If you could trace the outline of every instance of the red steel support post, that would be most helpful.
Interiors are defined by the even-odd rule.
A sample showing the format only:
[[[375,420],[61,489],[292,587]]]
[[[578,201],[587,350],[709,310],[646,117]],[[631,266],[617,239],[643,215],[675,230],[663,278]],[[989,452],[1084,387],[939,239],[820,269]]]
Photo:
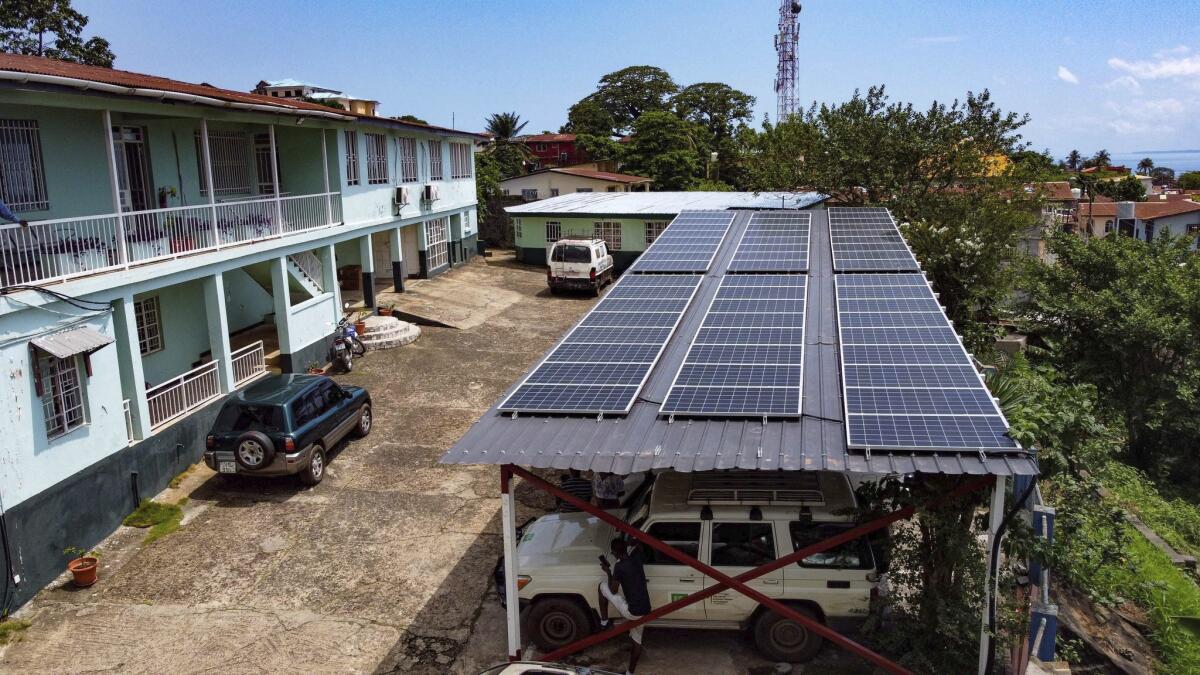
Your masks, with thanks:
[[[638,619],[620,624],[548,654],[542,658],[552,661],[608,639],[681,608],[702,600],[728,588],[732,588],[781,615],[793,620],[834,643],[891,672],[911,675],[910,671],[812,619],[746,585],[749,581],[815,554],[868,534],[914,514],[916,507],[908,507],[851,529],[841,534],[804,548],[733,578],[669,546],[596,507],[577,498],[548,483],[520,467],[512,466],[513,473],[530,482],[535,486],[592,515],[660,552],[702,572],[719,583],[682,599],[667,604]],[[991,477],[985,477],[952,490],[943,499],[948,500],[976,490],[991,483]]]

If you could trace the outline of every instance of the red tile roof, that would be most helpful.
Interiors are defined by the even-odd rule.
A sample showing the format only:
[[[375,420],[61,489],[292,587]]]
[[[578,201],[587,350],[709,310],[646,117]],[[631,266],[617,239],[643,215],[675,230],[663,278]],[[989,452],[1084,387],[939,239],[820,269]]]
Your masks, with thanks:
[[[562,133],[547,133],[519,137],[522,142],[574,142],[576,139],[576,134]]]
[[[1182,201],[1164,201],[1136,202],[1134,209],[1135,217],[1142,220],[1149,220],[1195,212],[1200,212],[1200,202],[1194,202]],[[1094,203],[1094,217],[1115,217],[1117,213],[1117,202],[1101,202]],[[1081,202],[1079,209],[1080,217],[1085,218],[1089,216],[1089,204]]]
[[[1041,187],[1044,193],[1045,198],[1052,201],[1071,201],[1076,199],[1069,181],[1050,181],[1041,183]]]
[[[392,120],[382,117],[363,115],[306,102],[219,88],[206,84],[195,84],[162,77],[115,69],[80,64],[33,56],[10,54],[0,54],[0,71],[52,76],[131,88],[150,89],[205,97],[221,101],[243,104],[268,106],[299,114],[320,113],[342,115],[348,118],[368,119],[388,124],[421,129],[452,132],[475,136],[480,134],[430,125]]]
[[[559,173],[564,173],[583,177],[614,182],[629,183],[651,182],[652,178],[641,176],[611,172],[598,171],[573,167],[563,167],[559,168],[552,168],[548,170]]]

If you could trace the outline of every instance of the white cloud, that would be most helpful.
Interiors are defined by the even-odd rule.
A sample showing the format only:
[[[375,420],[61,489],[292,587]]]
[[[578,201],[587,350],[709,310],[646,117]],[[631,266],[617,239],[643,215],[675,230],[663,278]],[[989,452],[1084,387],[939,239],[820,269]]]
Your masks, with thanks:
[[[1057,77],[1061,80],[1073,84],[1079,84],[1079,80],[1077,76],[1064,66],[1060,65],[1057,71]]]
[[[949,44],[962,42],[964,36],[952,35],[948,35],[946,36],[931,36],[921,37],[913,39],[914,44]]]
[[[1109,59],[1107,63],[1113,69],[1125,72],[1140,80],[1147,79],[1153,80],[1162,79],[1183,79],[1200,78],[1200,55],[1175,58],[1166,57],[1155,60],[1146,60],[1130,62],[1116,57]]]
[[[1182,55],[1191,52],[1190,48],[1184,45],[1180,45],[1175,47],[1163,49],[1155,52],[1154,57],[1160,59],[1166,58],[1173,55]]]
[[[1139,94],[1142,90],[1142,86],[1135,78],[1129,75],[1123,75],[1112,80],[1103,85],[1105,89],[1122,92],[1130,94]]]
[[[1114,115],[1107,123],[1108,127],[1117,134],[1126,135],[1154,132],[1162,133],[1174,131],[1174,124],[1183,119],[1187,106],[1181,101],[1175,98],[1164,98],[1162,99],[1137,99],[1120,103],[1112,101],[1106,101],[1105,108]]]

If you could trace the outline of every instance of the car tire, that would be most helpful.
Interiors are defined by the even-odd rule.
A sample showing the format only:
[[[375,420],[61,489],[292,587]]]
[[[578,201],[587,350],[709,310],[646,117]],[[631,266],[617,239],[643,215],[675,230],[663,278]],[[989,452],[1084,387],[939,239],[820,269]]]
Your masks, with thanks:
[[[531,638],[541,651],[547,652],[582,639],[592,632],[591,618],[580,602],[567,598],[547,598],[536,601],[530,608],[526,618]]]
[[[310,486],[315,486],[321,482],[325,472],[327,459],[324,450],[320,445],[316,445],[312,451],[309,463],[298,475],[301,483]]]
[[[275,449],[274,444],[268,436],[261,432],[255,431],[248,431],[241,435],[237,440],[234,447],[234,456],[237,463],[248,471],[256,471],[268,467],[275,459]]]
[[[756,621],[753,628],[754,641],[758,649],[771,660],[794,663],[808,662],[815,657],[823,645],[824,639],[801,624],[771,611],[766,611]],[[820,622],[813,612],[806,608],[793,606],[792,609],[803,615]]]
[[[370,404],[365,404],[359,409],[358,418],[354,431],[354,435],[359,438],[366,437],[370,432],[373,425],[373,421],[372,410]]]

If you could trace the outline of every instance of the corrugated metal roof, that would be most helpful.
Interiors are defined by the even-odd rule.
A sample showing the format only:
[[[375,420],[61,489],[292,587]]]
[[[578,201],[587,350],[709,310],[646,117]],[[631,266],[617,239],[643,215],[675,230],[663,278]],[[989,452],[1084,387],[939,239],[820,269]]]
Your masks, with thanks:
[[[594,192],[590,193],[572,193],[530,203],[505,208],[510,215],[548,214],[555,215],[634,215],[638,214],[673,215],[683,210],[766,209],[773,208],[804,209],[824,201],[827,197],[817,192],[765,192],[761,193],[743,192],[639,192],[621,193]]]
[[[31,341],[34,346],[58,358],[63,359],[79,354],[92,352],[113,342],[113,338],[86,326],[81,326],[71,329],[35,338]]]
[[[623,474],[654,469],[693,471],[720,469],[788,470],[826,470],[865,473],[939,473],[954,474],[1035,475],[1039,472],[1031,452],[985,453],[967,451],[866,453],[847,449],[843,410],[834,286],[826,213],[815,211],[812,222],[803,391],[805,415],[796,420],[717,419],[669,419],[659,416],[659,408],[697,330],[750,216],[743,213],[736,218],[688,310],[629,414],[623,417],[591,418],[521,414],[514,418],[491,408],[440,460],[445,463],[486,464],[513,464],[542,468],[610,471]]]

